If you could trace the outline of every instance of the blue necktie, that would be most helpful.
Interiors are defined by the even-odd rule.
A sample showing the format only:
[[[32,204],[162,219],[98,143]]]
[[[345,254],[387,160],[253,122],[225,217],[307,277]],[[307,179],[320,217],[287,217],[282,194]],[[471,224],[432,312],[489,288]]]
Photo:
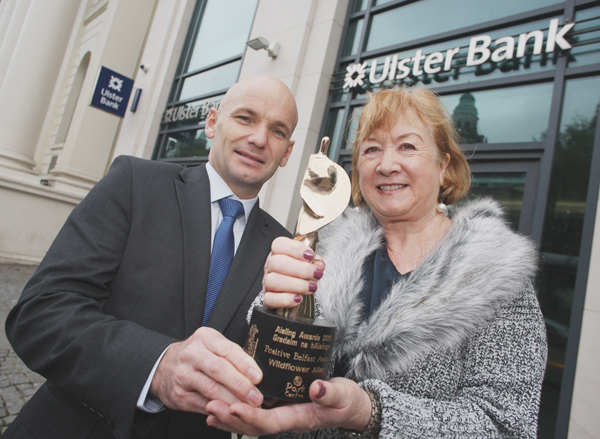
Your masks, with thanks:
[[[223,218],[216,232],[213,244],[207,290],[203,324],[205,327],[234,257],[234,242],[233,225],[237,217],[244,214],[243,205],[239,201],[227,198],[224,198],[218,201],[223,217]]]

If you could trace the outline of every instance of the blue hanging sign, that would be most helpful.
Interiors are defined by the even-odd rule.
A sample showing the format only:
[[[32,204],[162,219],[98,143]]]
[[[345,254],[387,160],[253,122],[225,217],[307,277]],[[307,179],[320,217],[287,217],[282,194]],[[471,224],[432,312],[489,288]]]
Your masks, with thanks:
[[[124,117],[133,86],[133,80],[102,66],[99,72],[96,84],[90,105],[114,114],[120,117]]]

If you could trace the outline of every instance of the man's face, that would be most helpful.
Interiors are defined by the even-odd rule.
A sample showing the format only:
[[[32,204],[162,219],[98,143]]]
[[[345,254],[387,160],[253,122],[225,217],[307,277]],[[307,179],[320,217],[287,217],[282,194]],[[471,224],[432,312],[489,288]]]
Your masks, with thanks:
[[[205,129],[207,137],[213,139],[209,157],[210,163],[238,197],[244,199],[256,197],[263,184],[274,174],[278,166],[285,166],[291,153],[294,142],[290,138],[295,127],[297,119],[295,102],[290,92],[284,84],[274,78],[264,77],[255,77],[239,83],[232,87],[224,98],[218,110],[212,110],[207,119]]]

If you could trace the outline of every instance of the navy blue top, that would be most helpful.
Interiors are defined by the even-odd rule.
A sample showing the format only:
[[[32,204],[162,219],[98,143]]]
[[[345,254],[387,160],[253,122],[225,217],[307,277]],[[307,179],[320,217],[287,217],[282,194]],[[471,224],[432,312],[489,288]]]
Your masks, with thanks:
[[[392,287],[400,278],[408,276],[410,272],[403,274],[399,273],[390,258],[385,244],[380,247],[365,260],[362,270],[363,288],[360,293],[359,298],[364,305],[363,312],[363,320],[368,319],[379,307],[381,303],[389,294]],[[348,371],[348,358],[345,356],[334,365],[334,376],[345,376]]]

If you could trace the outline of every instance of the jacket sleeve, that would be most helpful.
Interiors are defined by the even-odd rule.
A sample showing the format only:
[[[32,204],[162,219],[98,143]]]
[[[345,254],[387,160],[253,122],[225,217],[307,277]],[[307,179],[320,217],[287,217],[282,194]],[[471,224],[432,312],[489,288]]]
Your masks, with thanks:
[[[10,313],[6,322],[7,335],[16,352],[31,369],[41,374],[51,383],[72,398],[72,403],[79,403],[106,421],[116,437],[130,437],[137,398],[156,360],[164,349],[174,340],[129,321],[117,318],[104,312],[104,306],[111,292],[110,285],[117,271],[128,239],[132,206],[131,194],[132,166],[130,159],[123,157],[116,160],[108,173],[72,212],[34,275],[25,288],[17,304]]]
[[[393,378],[387,383],[376,380],[363,381],[360,385],[373,391],[379,396],[382,406],[382,427],[380,437],[427,438],[450,437],[468,437],[491,438],[501,437],[522,438],[535,438],[541,390],[547,355],[547,342],[544,322],[533,290],[530,286],[526,291],[510,303],[505,304],[492,322],[473,337],[461,354],[464,364],[456,397],[448,400],[427,399],[394,390]],[[427,373],[427,367],[414,373]]]

